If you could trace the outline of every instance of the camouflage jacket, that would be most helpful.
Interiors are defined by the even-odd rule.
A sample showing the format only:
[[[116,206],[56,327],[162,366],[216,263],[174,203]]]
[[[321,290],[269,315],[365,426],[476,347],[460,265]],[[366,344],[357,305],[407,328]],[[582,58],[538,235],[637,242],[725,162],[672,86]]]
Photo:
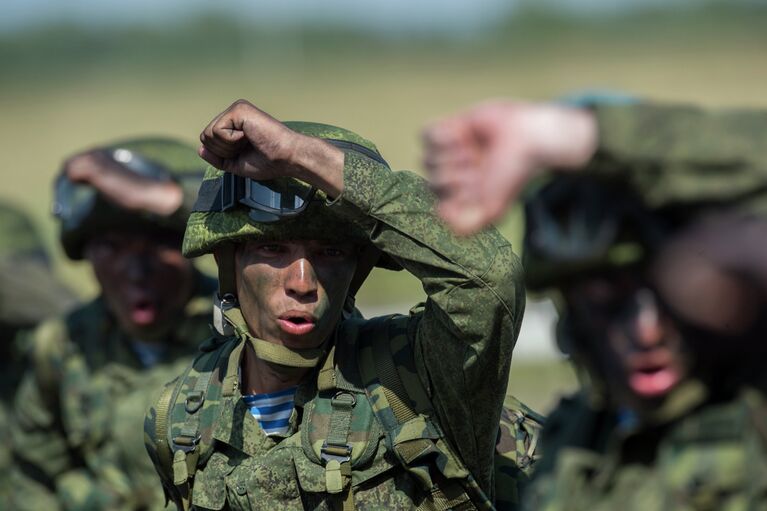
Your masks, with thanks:
[[[542,437],[542,449],[546,453],[523,500],[527,510],[597,510],[606,509],[645,510],[764,509],[767,504],[767,401],[764,389],[745,388],[728,402],[706,402],[705,393],[686,391],[702,385],[692,379],[675,392],[675,406],[657,426],[639,427],[613,408],[597,405],[596,396],[584,392],[562,401],[548,419]],[[767,211],[767,111],[741,110],[708,111],[685,106],[640,103],[628,106],[596,106],[600,147],[585,173],[628,181],[652,209],[672,208],[691,216],[715,208],[735,209],[761,215]]]
[[[493,458],[512,352],[519,330],[525,301],[520,265],[508,241],[492,229],[471,238],[456,238],[445,229],[433,210],[433,197],[424,181],[410,172],[392,172],[368,158],[348,152],[344,172],[345,192],[332,208],[370,233],[370,241],[422,281],[428,299],[408,315],[367,320],[354,318],[342,321],[336,329],[334,356],[328,358],[323,369],[300,385],[286,438],[267,437],[246,408],[236,385],[227,387],[227,381],[237,378],[239,338],[212,339],[191,369],[193,374],[211,374],[211,384],[186,376],[171,403],[169,435],[171,440],[199,430],[199,443],[212,449],[199,449],[191,482],[191,505],[196,509],[330,509],[339,482],[350,476],[353,490],[345,509],[352,505],[359,509],[413,509],[427,498],[424,488],[440,477],[456,477],[454,462],[441,457],[440,475],[415,468],[404,470],[392,443],[425,437],[447,443],[484,493],[492,498],[494,474]],[[417,413],[404,427],[393,415],[392,397],[368,382],[359,359],[370,358],[375,348],[390,352],[400,379],[424,390],[422,399],[410,396]],[[328,424],[342,420],[333,418],[333,396],[341,390],[355,397],[344,440],[351,446],[351,474],[335,474],[330,461],[320,459],[323,438],[328,441]],[[174,501],[185,499],[176,489],[187,481],[183,455],[174,457],[174,475],[159,469]],[[158,462],[157,407],[149,410],[145,425],[150,456]],[[196,419],[190,419],[184,403],[192,395],[195,409],[199,406],[199,390],[210,388]],[[421,444],[421,451],[411,453],[413,462],[432,453]],[[332,386],[322,377],[324,368],[334,374]]]
[[[695,406],[668,422],[655,426],[638,427],[616,412],[592,405],[583,394],[563,400],[548,419],[542,441],[547,457],[536,468],[536,473],[524,496],[525,509],[550,511],[561,510],[683,510],[718,510],[765,509],[767,505],[767,399],[763,392],[748,387],[730,401]]]
[[[0,201],[0,438],[10,438],[10,420],[13,398],[23,373],[30,336],[29,331],[42,320],[62,314],[75,305],[75,297],[67,288],[59,283],[55,276],[45,249],[44,241],[28,216],[22,211],[4,201]],[[10,509],[8,501],[11,487],[10,474],[12,459],[9,444],[0,445],[0,509]]]
[[[29,366],[16,395],[12,442],[15,465],[13,473],[13,509],[44,509],[109,510],[162,509],[164,502],[161,492],[155,488],[153,470],[142,453],[141,417],[156,388],[189,362],[197,347],[208,336],[212,306],[210,297],[215,289],[215,281],[200,274],[194,296],[188,303],[157,364],[146,368],[129,338],[121,331],[109,312],[103,299],[98,298],[61,318],[43,323],[33,334]]]

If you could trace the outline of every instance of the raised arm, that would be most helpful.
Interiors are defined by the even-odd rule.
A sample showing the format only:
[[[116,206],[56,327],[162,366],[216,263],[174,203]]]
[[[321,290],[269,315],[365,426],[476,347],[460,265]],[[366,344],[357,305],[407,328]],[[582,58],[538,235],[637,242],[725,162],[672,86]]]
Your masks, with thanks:
[[[486,491],[492,478],[487,460],[492,459],[501,407],[505,393],[512,350],[518,333],[524,307],[524,295],[520,265],[508,241],[492,228],[467,239],[455,237],[439,219],[434,207],[435,198],[424,180],[409,172],[392,172],[384,164],[351,151],[346,153],[320,140],[295,133],[247,102],[236,102],[210,124],[202,134],[201,156],[218,168],[254,179],[265,179],[287,175],[314,185],[336,201],[333,207],[337,213],[360,225],[369,235],[373,244],[420,280],[428,296],[425,306],[412,314],[408,327],[414,347],[419,376],[430,395],[445,432]]]
[[[501,217],[530,180],[547,170],[589,173],[594,175],[617,176],[628,181],[653,208],[672,202],[730,201],[734,198],[750,199],[750,195],[762,190],[767,180],[767,111],[726,110],[712,111],[681,105],[643,103],[594,105],[587,109],[554,104],[493,101],[476,106],[463,113],[433,123],[424,132],[425,164],[439,197],[439,212],[457,233],[472,233]]]

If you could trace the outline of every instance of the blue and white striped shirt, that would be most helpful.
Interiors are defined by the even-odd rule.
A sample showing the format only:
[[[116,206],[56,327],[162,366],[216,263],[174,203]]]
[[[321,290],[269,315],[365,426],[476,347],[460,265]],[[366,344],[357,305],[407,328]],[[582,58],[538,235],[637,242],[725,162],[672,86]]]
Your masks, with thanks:
[[[294,405],[294,397],[298,386],[272,393],[242,395],[243,400],[250,410],[252,415],[257,419],[261,427],[267,435],[282,435],[288,432],[289,426],[289,421]]]

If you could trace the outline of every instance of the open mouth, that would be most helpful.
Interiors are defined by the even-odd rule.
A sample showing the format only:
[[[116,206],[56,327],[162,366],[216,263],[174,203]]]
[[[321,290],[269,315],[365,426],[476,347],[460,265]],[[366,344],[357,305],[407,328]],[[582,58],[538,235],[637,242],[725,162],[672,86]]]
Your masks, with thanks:
[[[679,371],[672,366],[666,365],[649,365],[642,367],[637,367],[630,372],[629,385],[634,392],[641,397],[652,398],[660,397],[668,393],[681,379],[681,375]]]
[[[303,335],[308,333],[314,329],[316,325],[316,319],[309,314],[297,312],[289,312],[278,317],[278,323],[283,331],[291,335]]]
[[[157,320],[158,312],[156,305],[151,300],[137,300],[130,305],[130,316],[133,323],[140,326],[145,326],[153,324]]]

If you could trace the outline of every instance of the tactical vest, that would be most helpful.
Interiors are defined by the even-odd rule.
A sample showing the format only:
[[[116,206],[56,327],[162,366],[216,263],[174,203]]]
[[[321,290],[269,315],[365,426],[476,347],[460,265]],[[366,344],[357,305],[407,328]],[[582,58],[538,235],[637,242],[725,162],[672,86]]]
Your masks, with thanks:
[[[608,438],[598,432],[601,428],[603,414],[571,402],[566,414],[560,414],[560,419],[581,425],[580,431],[564,430],[562,434],[572,438],[547,439],[551,444],[562,443],[557,450],[547,451],[549,470],[544,467],[536,476],[525,496],[525,509],[570,510],[603,510],[620,508],[625,511],[653,509],[666,511],[701,510],[762,509],[767,501],[767,401],[761,392],[747,388],[736,398],[727,402],[706,405],[663,429],[659,438],[642,430],[626,435],[619,435],[613,430]],[[623,458],[623,446],[630,442],[635,450],[641,448],[654,458],[649,462],[629,462]],[[605,444],[606,450],[596,449],[594,443]],[[592,443],[577,441],[590,438]]]
[[[483,492],[443,434],[416,371],[411,345],[402,324],[390,316],[367,320],[347,320],[343,328],[356,330],[352,335],[338,335],[316,378],[316,394],[305,406],[298,431],[258,456],[248,456],[249,443],[269,442],[233,388],[227,384],[232,371],[229,359],[240,344],[236,338],[214,338],[203,346],[203,353],[187,372],[165,388],[151,416],[147,417],[146,432],[154,448],[156,464],[168,497],[180,508],[220,509],[227,503],[231,509],[302,509],[310,507],[348,511],[358,508],[441,510],[494,510],[492,500]],[[498,442],[499,450],[496,473],[503,509],[515,509],[519,485],[537,457],[537,440],[542,418],[511,398],[503,414]],[[220,425],[235,423],[230,429]]]

